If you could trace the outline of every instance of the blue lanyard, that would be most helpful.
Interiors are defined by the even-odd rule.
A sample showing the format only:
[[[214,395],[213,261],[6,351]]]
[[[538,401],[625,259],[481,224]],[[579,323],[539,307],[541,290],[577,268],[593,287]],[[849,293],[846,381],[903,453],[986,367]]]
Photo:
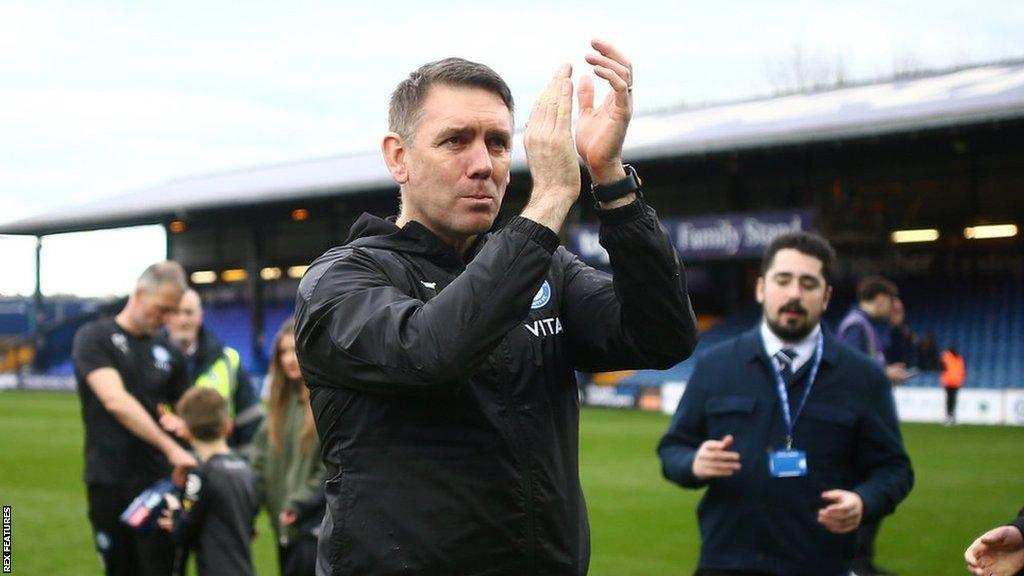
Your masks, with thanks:
[[[783,418],[786,426],[786,449],[791,451],[793,443],[793,433],[796,422],[804,408],[811,391],[822,360],[823,350],[823,334],[819,331],[812,365],[808,377],[808,382],[795,414],[791,416],[787,388],[780,371],[773,361],[773,373],[775,377]]]

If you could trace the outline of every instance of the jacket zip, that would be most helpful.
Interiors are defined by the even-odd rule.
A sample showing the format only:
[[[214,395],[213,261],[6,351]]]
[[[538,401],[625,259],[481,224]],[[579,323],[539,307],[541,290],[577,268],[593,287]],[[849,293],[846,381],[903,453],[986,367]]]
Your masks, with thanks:
[[[512,369],[511,355],[507,343],[503,342],[500,345],[506,368],[503,375],[503,393],[511,418],[514,446],[521,463],[520,468],[522,477],[525,483],[525,498],[527,535],[526,548],[526,575],[532,575],[536,573],[536,549],[535,516],[532,480],[532,471],[528,451],[523,449],[523,437],[519,423],[519,416],[517,412],[517,406],[511,391],[514,384],[511,377]]]

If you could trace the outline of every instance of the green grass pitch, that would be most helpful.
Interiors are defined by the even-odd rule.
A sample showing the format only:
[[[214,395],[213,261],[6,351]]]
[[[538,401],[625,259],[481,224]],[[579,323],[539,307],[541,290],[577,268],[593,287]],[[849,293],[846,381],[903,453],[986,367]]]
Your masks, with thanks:
[[[1008,521],[1024,503],[1024,429],[970,426],[907,425],[902,430],[918,476],[915,489],[896,514],[885,521],[879,543],[879,563],[905,576],[924,575],[933,576],[966,574],[961,557],[963,549],[983,530]],[[589,409],[581,417],[581,470],[591,518],[593,550],[591,572],[593,576],[645,576],[690,574],[694,568],[699,544],[694,508],[701,493],[677,488],[662,479],[654,448],[669,419],[659,414]],[[86,518],[82,466],[82,431],[77,398],[74,394],[31,392],[0,392],[0,504],[13,506],[13,574],[86,575],[101,573]],[[276,574],[275,552],[265,516],[261,515],[255,554],[259,574]]]

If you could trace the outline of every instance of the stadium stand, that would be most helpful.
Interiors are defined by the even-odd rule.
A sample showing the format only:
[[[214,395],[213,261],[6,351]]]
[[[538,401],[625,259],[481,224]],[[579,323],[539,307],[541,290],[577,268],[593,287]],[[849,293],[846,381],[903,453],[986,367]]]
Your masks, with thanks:
[[[903,290],[903,298],[909,303],[908,323],[918,335],[933,331],[941,348],[955,342],[969,363],[968,387],[985,388],[1024,388],[1024,294],[1017,290],[1011,277],[983,283],[963,281],[943,284],[940,290],[918,283],[908,284]],[[36,364],[49,375],[67,375],[72,373],[68,352],[74,332],[81,323],[93,317],[100,309],[110,311],[121,303],[101,305],[87,301],[64,302],[48,302],[48,318],[62,317],[65,321],[55,322],[45,332],[45,352]],[[206,308],[205,322],[226,344],[240,350],[243,365],[258,375],[266,370],[248,345],[252,338],[250,313],[247,305],[237,304],[216,304]],[[755,325],[759,318],[759,308],[752,302],[721,318],[702,334],[697,354]],[[623,373],[614,380],[621,386],[650,386],[670,382],[686,382],[692,371],[694,362],[692,358],[666,371],[645,370]],[[23,301],[0,302],[0,335],[28,334],[30,304]],[[293,305],[286,303],[275,303],[265,307],[263,338],[265,354],[280,325],[293,313]],[[837,296],[824,320],[833,330],[851,303],[851,299]],[[938,387],[938,373],[925,372],[904,384],[913,387]]]
[[[1017,191],[1024,174],[1024,61],[1007,61],[856,85],[709,106],[685,107],[642,114],[635,118],[625,153],[644,176],[644,192],[665,223],[675,222],[675,240],[687,265],[693,304],[702,317],[710,317],[697,353],[757,323],[750,287],[767,230],[791,226],[825,233],[839,251],[844,283],[869,271],[895,276],[904,292],[910,327],[920,334],[935,332],[940,348],[956,341],[968,361],[968,388],[1024,388],[1024,297],[1020,288],[1024,246],[1021,237],[975,242],[963,238],[963,227],[985,222],[1024,222]],[[298,277],[315,256],[342,242],[352,221],[363,211],[383,215],[394,213],[395,188],[376,151],[187,177],[124,195],[0,225],[0,233],[43,236],[65,232],[156,223],[167,229],[167,255],[185,265],[207,305],[207,323],[225,343],[240,351],[244,365],[255,374],[264,373],[268,344],[291,309]],[[71,335],[85,308],[58,313],[48,298],[42,348],[36,365],[52,373],[65,372]],[[693,368],[691,360],[668,370],[616,374],[606,380],[640,388],[687,380]],[[593,208],[583,201],[567,229],[565,242],[595,266],[581,243],[597,247],[596,235],[580,232],[597,224]],[[530,195],[524,155],[516,155],[503,211],[515,214]],[[902,228],[934,228],[942,233],[940,242],[905,248],[889,241],[891,231]],[[0,329],[28,335],[32,327],[26,314],[8,316],[0,298]],[[849,285],[836,296],[825,319],[833,327],[851,303]],[[907,387],[937,386],[937,375],[930,372],[905,383]],[[759,243],[737,250],[732,241],[746,236],[750,224]],[[981,270],[980,259],[994,257],[987,276],[966,275],[953,270]],[[996,280],[992,270],[1018,270],[1018,276]]]
[[[229,304],[204,307],[204,324],[218,336],[223,343],[234,348],[240,352],[242,365],[252,373],[263,375],[266,371],[266,361],[255,356],[249,344],[252,339],[252,323],[248,307],[241,304]],[[271,304],[264,309],[264,329],[262,335],[264,358],[269,358],[270,350],[277,330],[294,311],[294,306],[289,304]]]
[[[939,288],[916,284],[903,289],[902,296],[908,304],[908,323],[917,334],[934,332],[940,348],[956,343],[968,364],[967,388],[1024,388],[1024,294],[1017,289],[1013,280],[1008,278],[980,284],[976,282],[945,283]],[[694,357],[716,344],[749,329],[759,321],[759,307],[750,303],[726,316],[703,333]],[[691,358],[666,371],[646,370],[623,373],[615,380],[617,384],[627,386],[651,386],[669,382],[685,382],[691,375],[695,361]],[[836,297],[825,317],[825,322],[833,331],[851,303],[851,299]],[[902,385],[911,387],[938,387],[938,371],[923,372]]]

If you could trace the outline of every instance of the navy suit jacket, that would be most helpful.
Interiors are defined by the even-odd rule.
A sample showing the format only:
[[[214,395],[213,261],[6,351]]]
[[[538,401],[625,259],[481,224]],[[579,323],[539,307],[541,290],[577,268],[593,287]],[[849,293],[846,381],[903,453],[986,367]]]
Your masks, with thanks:
[[[852,490],[862,497],[866,521],[891,513],[913,486],[913,473],[899,430],[891,387],[880,367],[867,356],[844,345],[823,327],[824,345],[821,365],[806,405],[794,428],[794,448],[807,452],[809,474],[795,478],[772,478],[769,473],[768,452],[784,446],[785,432],[771,361],[767,358],[758,328],[718,345],[700,355],[669,429],[658,446],[664,477],[686,488],[708,487],[698,509],[702,541],[700,567],[709,569],[749,570],[788,575],[808,574],[818,576],[847,574],[856,546],[855,533],[836,535],[817,523],[817,511],[826,505],[820,493],[833,489]],[[702,442],[729,434],[735,438],[732,450],[740,452],[742,469],[730,477],[701,482],[692,473],[693,458]],[[795,405],[805,385],[810,361],[800,369],[789,400]]]

